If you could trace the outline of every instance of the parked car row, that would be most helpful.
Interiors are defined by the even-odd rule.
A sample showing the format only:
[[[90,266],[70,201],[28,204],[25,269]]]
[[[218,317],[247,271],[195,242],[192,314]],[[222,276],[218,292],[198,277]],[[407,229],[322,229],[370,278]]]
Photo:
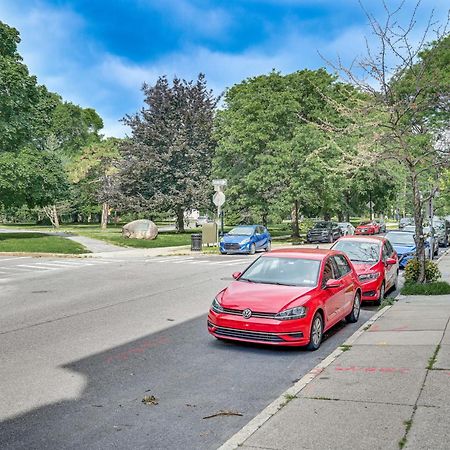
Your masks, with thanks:
[[[233,274],[234,281],[226,288],[220,291],[213,300],[208,316],[207,325],[209,333],[221,340],[230,340],[288,346],[305,346],[310,350],[318,349],[322,341],[324,332],[343,319],[352,322],[358,321],[362,301],[374,301],[379,304],[388,290],[397,288],[399,265],[396,252],[389,240],[383,237],[348,236],[339,239],[331,249],[280,249],[264,254],[250,264],[244,271]],[[326,230],[329,236],[333,227],[317,227]]]

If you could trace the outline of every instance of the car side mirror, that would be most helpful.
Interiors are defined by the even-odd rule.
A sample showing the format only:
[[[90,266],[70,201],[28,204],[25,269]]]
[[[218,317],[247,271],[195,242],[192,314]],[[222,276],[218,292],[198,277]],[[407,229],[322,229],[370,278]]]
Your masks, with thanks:
[[[330,279],[326,282],[325,287],[327,289],[332,288],[336,288],[341,287],[342,283],[340,280],[332,279]]]
[[[241,272],[234,272],[232,275],[233,278],[237,280],[241,275]]]
[[[395,265],[397,262],[398,261],[394,258],[388,258],[386,261],[386,265]]]

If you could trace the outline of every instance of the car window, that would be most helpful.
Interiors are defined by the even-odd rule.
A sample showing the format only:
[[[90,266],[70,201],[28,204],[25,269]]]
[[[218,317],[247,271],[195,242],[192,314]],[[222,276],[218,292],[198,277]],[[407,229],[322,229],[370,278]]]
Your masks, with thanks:
[[[339,274],[339,278],[344,276],[349,273],[351,269],[345,257],[341,255],[335,255],[334,258]]]
[[[383,245],[382,250],[382,258],[383,262],[387,262],[385,261],[389,258],[390,254],[388,252],[386,245]]]
[[[320,267],[320,261],[296,258],[270,257],[261,257],[252,264],[243,274],[239,279],[239,281],[268,284],[311,287],[316,286]]]
[[[390,242],[391,241],[386,241],[385,243],[386,249],[388,253],[389,257],[393,254],[394,251],[392,246]]]
[[[322,282],[324,286],[328,280],[333,279],[336,277],[332,262],[330,257],[326,262],[324,266],[323,273],[323,277]]]
[[[346,254],[349,259],[354,262],[373,263],[377,262],[379,260],[380,248],[380,244],[376,242],[361,240],[347,240],[338,240],[332,248],[340,251]]]

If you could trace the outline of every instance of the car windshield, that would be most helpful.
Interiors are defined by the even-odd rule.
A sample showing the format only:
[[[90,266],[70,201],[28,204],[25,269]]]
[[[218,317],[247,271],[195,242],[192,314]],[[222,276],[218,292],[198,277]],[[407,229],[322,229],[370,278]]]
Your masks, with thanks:
[[[380,256],[380,244],[376,242],[363,241],[357,240],[339,240],[333,247],[334,250],[338,250],[343,252],[347,254],[351,261],[356,262],[370,263],[374,263],[378,261]]]
[[[359,226],[363,226],[371,224],[371,222],[369,221],[363,221],[365,222],[361,222],[359,225]]]
[[[276,257],[260,257],[254,264],[249,267],[239,279],[248,282],[280,285],[314,287],[317,283],[320,265],[320,261],[314,260],[296,258]]]
[[[254,232],[254,227],[244,226],[240,226],[234,228],[228,232],[228,235],[251,236]]]
[[[319,229],[323,229],[328,228],[330,227],[330,223],[326,222],[317,222],[314,226],[314,228]]]
[[[348,223],[338,223],[338,226],[341,228],[346,228],[348,225]]]
[[[390,241],[392,245],[400,245],[415,246],[414,235],[413,233],[405,232],[389,232],[386,236],[386,238]]]

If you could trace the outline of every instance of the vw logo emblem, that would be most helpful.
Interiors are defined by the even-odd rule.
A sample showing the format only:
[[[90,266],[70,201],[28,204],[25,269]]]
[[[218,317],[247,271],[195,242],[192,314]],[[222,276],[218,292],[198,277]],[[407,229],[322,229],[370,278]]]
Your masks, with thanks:
[[[247,319],[251,317],[252,315],[252,311],[249,309],[245,309],[242,314],[245,319]]]

